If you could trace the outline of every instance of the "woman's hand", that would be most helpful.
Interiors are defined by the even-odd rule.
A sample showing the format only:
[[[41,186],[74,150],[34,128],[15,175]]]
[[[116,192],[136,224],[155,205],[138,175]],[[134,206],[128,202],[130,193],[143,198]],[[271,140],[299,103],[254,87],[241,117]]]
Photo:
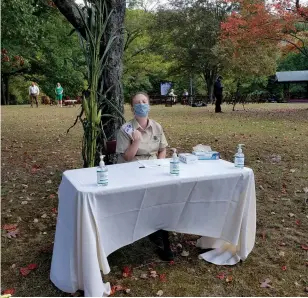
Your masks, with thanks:
[[[137,142],[139,143],[141,139],[142,135],[140,131],[138,130],[134,130],[132,134],[133,142]]]

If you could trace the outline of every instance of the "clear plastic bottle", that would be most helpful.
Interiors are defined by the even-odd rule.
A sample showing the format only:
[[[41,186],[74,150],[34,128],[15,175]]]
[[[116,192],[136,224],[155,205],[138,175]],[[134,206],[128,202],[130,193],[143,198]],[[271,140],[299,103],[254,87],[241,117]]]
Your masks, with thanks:
[[[238,146],[238,150],[234,157],[234,161],[235,167],[240,168],[244,168],[244,164],[245,160],[244,153],[243,154],[242,147],[245,145],[243,144],[239,144]]]
[[[105,156],[104,155],[100,155],[100,162],[98,167],[97,168],[97,185],[100,186],[107,186],[108,184],[108,169],[103,160]]]
[[[170,162],[170,174],[173,176],[179,176],[180,168],[179,163],[180,165],[180,162],[176,152],[177,150],[174,148],[172,149],[174,153],[173,152],[172,158]]]

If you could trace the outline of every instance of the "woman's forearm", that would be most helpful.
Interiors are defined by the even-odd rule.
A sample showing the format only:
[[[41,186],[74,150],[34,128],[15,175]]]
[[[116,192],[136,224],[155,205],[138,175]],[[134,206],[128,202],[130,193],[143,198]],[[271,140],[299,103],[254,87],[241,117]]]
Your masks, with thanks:
[[[162,149],[162,150],[158,152],[158,159],[162,159],[166,158],[166,148]]]
[[[133,160],[136,155],[137,152],[139,147],[139,141],[133,141],[129,147],[127,149],[123,155],[123,158],[128,162]]]

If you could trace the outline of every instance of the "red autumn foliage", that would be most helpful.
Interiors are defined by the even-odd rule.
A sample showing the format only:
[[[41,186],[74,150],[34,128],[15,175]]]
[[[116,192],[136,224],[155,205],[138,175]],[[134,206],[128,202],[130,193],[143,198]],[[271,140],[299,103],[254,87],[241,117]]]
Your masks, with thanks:
[[[308,22],[308,7],[299,4],[299,2],[295,5],[289,0],[275,0],[271,3],[262,1],[238,0],[230,0],[233,2],[239,4],[239,12],[234,12],[221,24],[222,34],[222,40],[227,40],[231,41],[235,48],[247,47],[251,47],[263,44],[279,45],[284,48],[287,44],[287,50],[301,49],[302,45],[297,35],[299,29],[295,26],[300,22]]]

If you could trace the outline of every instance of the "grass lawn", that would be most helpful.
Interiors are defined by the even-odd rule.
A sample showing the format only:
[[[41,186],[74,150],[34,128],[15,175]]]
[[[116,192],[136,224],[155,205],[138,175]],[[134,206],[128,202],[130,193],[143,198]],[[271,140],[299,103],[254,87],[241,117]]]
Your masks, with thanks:
[[[159,262],[152,245],[147,239],[143,239],[112,254],[109,258],[111,273],[103,278],[115,285],[121,285],[130,289],[130,293],[118,292],[114,296],[156,296],[157,291],[162,290],[164,296],[307,296],[308,276],[308,211],[303,188],[308,187],[308,104],[263,104],[246,106],[247,112],[238,106],[238,111],[232,113],[231,106],[223,106],[223,114],[215,114],[212,107],[196,108],[177,106],[170,108],[155,105],[151,109],[151,117],[162,124],[170,146],[178,148],[180,152],[190,152],[193,146],[200,143],[208,144],[221,153],[223,159],[232,160],[238,143],[245,143],[246,165],[254,170],[256,180],[257,202],[257,233],[255,247],[246,261],[230,267],[213,265],[198,259],[198,251],[192,244],[198,237],[192,235],[172,234],[172,241],[176,246],[179,242],[191,254],[187,257],[177,256],[173,265]],[[74,121],[80,108],[61,108],[40,106],[38,109],[25,106],[2,107],[2,173],[2,228],[4,224],[17,224],[19,232],[16,238],[7,238],[7,233],[2,229],[2,289],[15,288],[17,296],[71,296],[56,289],[49,280],[50,265],[56,222],[57,192],[63,170],[82,167],[81,152],[82,129],[79,124],[66,136],[66,130]],[[165,274],[165,282],[158,278],[140,279],[141,274],[148,273],[152,267],[158,274]],[[20,268],[32,263],[38,264],[38,268],[25,277],[21,275]],[[123,266],[132,266],[134,276],[126,278],[121,277]],[[259,284],[267,278],[271,280],[271,288],[262,288]],[[222,271],[227,276],[232,276],[232,281],[216,278]],[[127,106],[126,113],[128,119],[131,115],[130,110]]]

